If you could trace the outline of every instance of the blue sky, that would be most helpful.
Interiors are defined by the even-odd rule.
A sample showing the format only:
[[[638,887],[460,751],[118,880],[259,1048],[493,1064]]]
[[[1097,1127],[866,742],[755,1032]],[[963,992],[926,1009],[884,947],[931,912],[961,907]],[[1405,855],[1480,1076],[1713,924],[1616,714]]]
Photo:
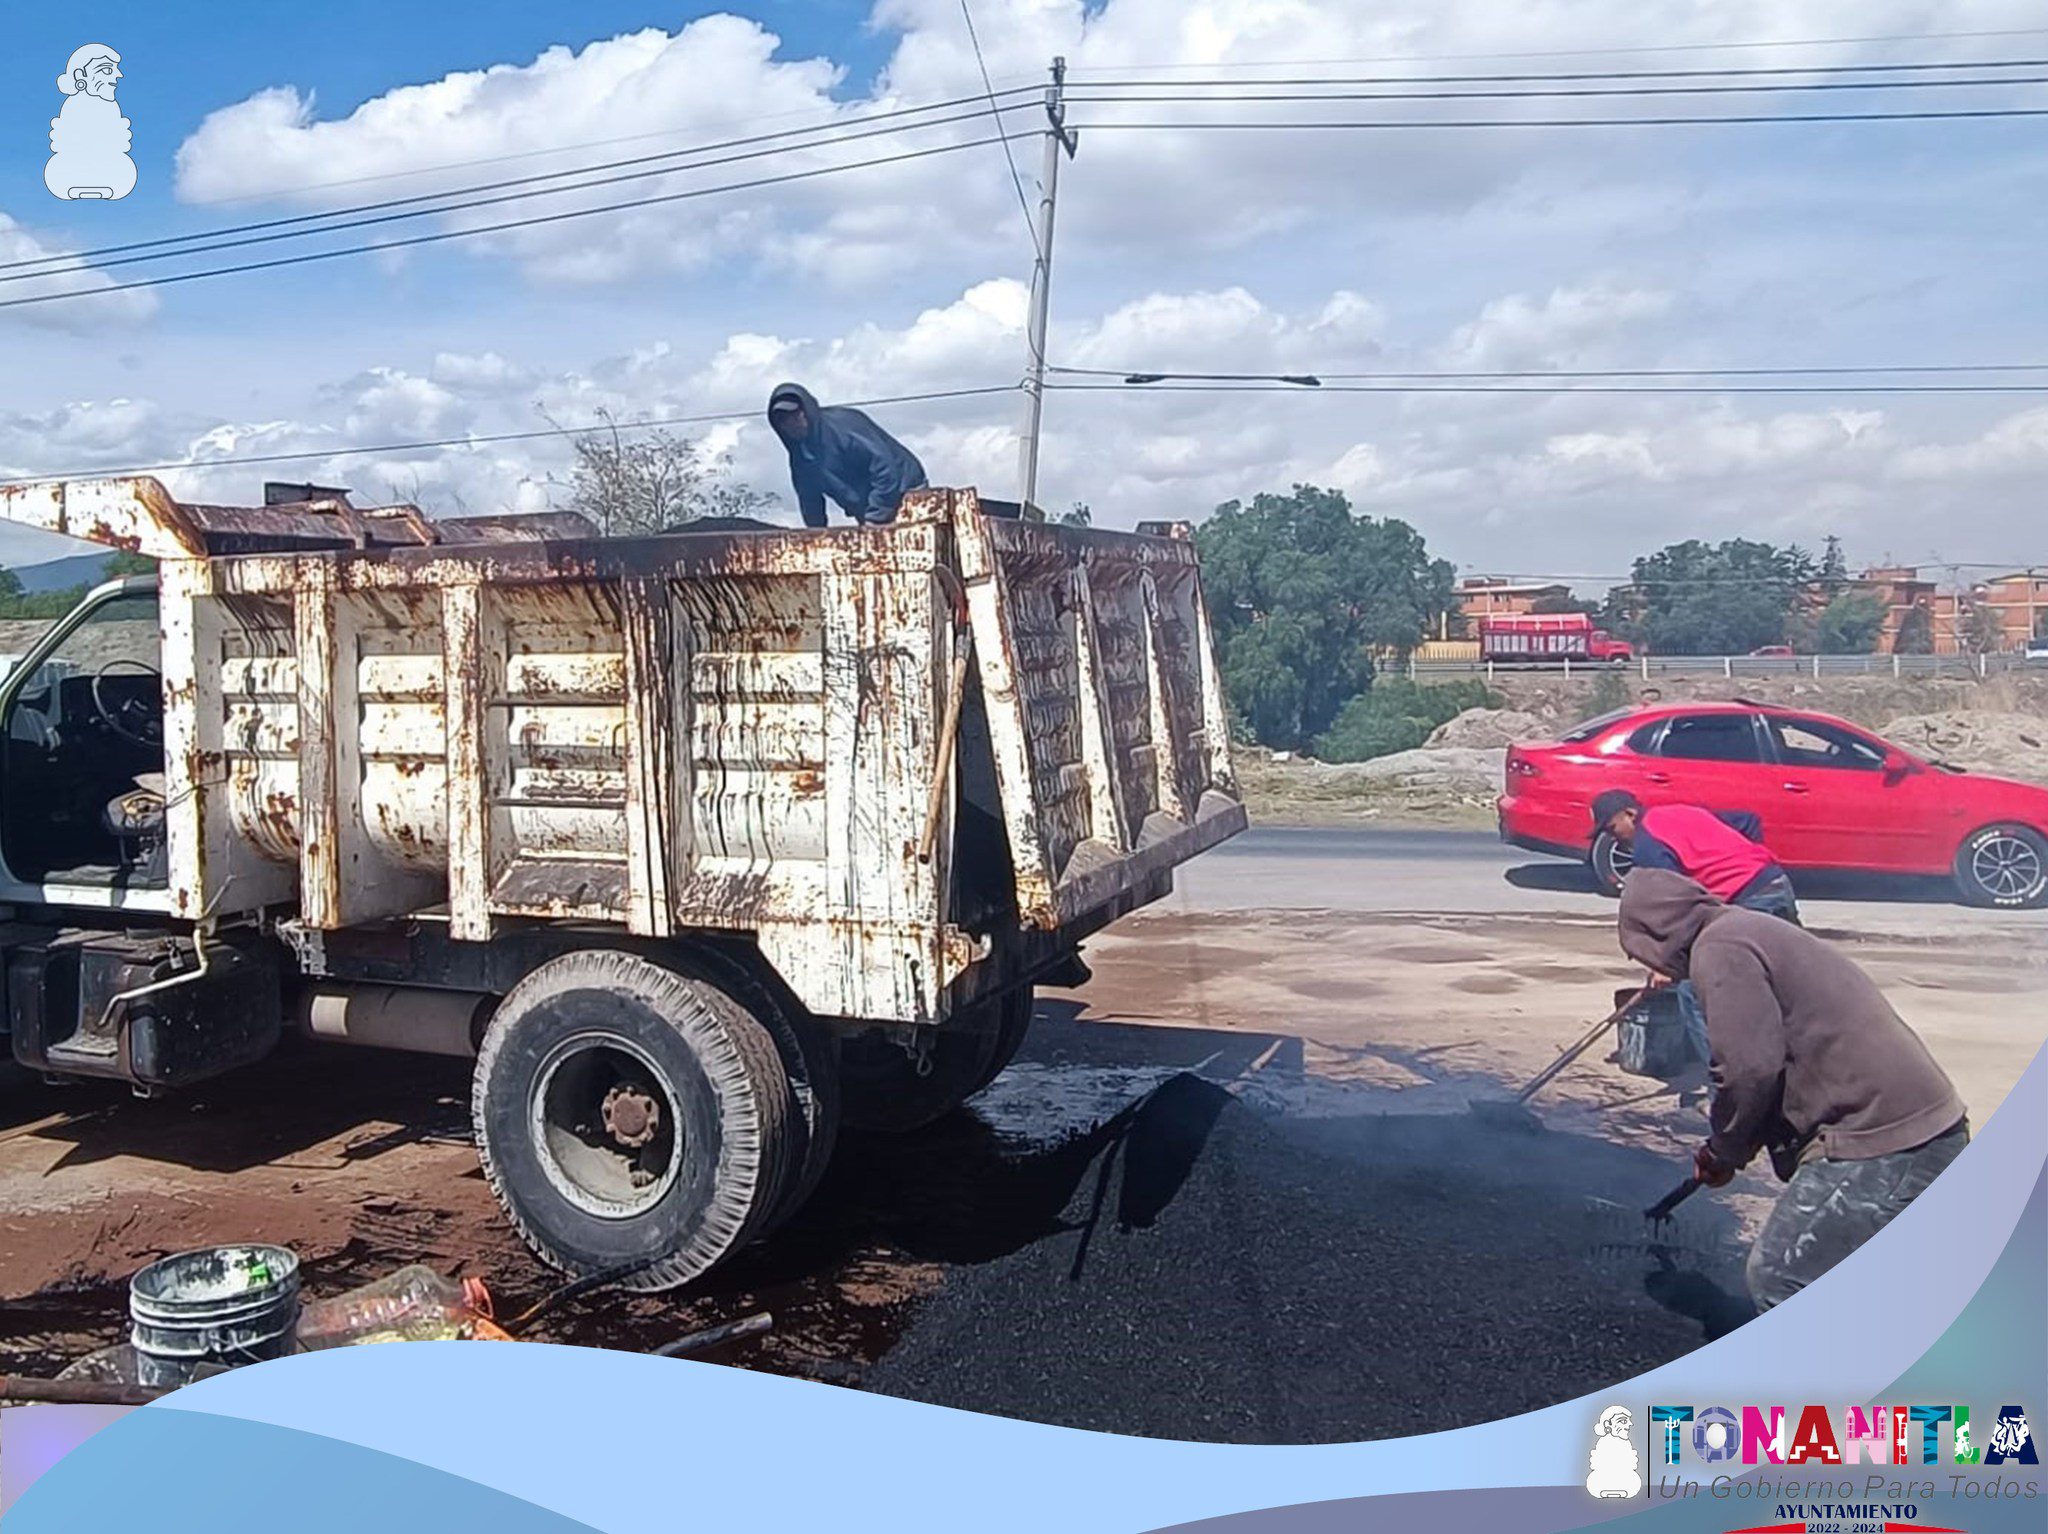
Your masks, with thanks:
[[[2048,153],[2039,119],[1984,123],[1368,134],[1087,132],[1063,185],[1052,355],[1089,366],[1259,371],[2048,361],[2039,254],[2048,235]],[[560,492],[561,445],[348,456],[347,447],[643,416],[748,408],[788,372],[841,399],[1015,382],[1022,363],[1023,220],[1000,153],[984,149],[530,233],[169,287],[148,298],[0,312],[0,476],[314,448],[337,455],[283,471],[223,464],[171,477],[180,494],[252,500],[266,472],[324,477],[443,509],[541,505]],[[978,91],[957,0],[641,6],[599,3],[11,7],[0,29],[0,259],[149,238],[505,175],[503,165],[469,166],[426,181],[399,172],[632,135],[634,145],[512,163],[552,167]],[[1344,488],[1363,509],[1406,517],[1466,568],[1598,577],[1669,536],[1847,537],[1853,559],[2043,559],[2048,396],[1882,398],[1845,392],[1809,397],[1060,396],[1049,404],[1043,501],[1088,500],[1107,523],[1204,512],[1220,500],[1307,479]],[[1556,1],[1510,8],[1467,0],[976,0],[976,21],[998,84],[1035,78],[1056,50],[1099,79],[1171,63],[1249,72],[1277,61],[1336,60],[1335,73],[1686,68],[2048,55],[2048,35],[1937,39],[2040,22],[2022,0]],[[58,70],[85,40],[120,49],[139,185],[120,203],[59,203],[40,182]],[[1014,493],[1016,401],[1001,397],[899,407],[888,416],[942,480]],[[703,430],[703,444],[764,489],[782,487],[772,442],[744,420]],[[24,562],[56,547],[0,528],[0,561]],[[1760,48],[1728,44],[1878,36],[1898,41]],[[2039,85],[1997,99],[2048,105]]]

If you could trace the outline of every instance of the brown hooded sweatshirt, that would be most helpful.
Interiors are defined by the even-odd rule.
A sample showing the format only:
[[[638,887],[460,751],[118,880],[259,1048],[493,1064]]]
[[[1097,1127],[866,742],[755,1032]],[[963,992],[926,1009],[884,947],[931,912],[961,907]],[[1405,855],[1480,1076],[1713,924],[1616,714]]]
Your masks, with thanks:
[[[1745,1166],[1761,1147],[1789,1137],[1834,1160],[1861,1160],[1917,1147],[1957,1125],[1966,1115],[1963,1103],[1918,1036],[1898,1017],[1874,982],[1849,960],[1814,935],[1776,917],[1724,905],[1691,879],[1665,870],[1643,869],[1627,877],[1620,907],[1620,945],[1629,957],[1674,978],[1691,978],[1706,1014],[1713,1084],[1709,1145],[1728,1165]]]

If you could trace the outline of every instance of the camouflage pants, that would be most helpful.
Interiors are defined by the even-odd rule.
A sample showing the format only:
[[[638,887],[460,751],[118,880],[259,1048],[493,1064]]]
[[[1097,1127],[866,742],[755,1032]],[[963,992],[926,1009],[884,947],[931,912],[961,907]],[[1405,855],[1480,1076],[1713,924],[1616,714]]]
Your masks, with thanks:
[[[1767,1221],[1746,1263],[1746,1285],[1759,1312],[1782,1302],[1846,1258],[1912,1202],[1969,1142],[1967,1122],[1914,1149],[1861,1160],[1808,1159],[1795,1173]]]

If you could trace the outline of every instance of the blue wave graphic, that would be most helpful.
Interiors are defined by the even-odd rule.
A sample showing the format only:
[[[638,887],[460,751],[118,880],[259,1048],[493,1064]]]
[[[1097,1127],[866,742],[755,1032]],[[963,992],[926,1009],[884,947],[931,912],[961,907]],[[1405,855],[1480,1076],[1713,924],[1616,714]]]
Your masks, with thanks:
[[[84,1534],[88,1531],[149,1531],[153,1534],[218,1534],[227,1529],[274,1526],[300,1534],[400,1534],[488,1529],[493,1534],[599,1534],[588,1525],[469,1479],[402,1457],[320,1435],[255,1421],[149,1408],[136,1412],[93,1437],[27,1491],[8,1517],[7,1534]],[[650,1508],[651,1527],[668,1523]]]
[[[1582,1499],[1575,1514],[1548,1491],[1580,1480],[1594,1411],[1605,1402],[1878,1400],[1939,1342],[1958,1350],[1969,1368],[1930,1364],[1929,1384],[1992,1390],[2042,1391],[2042,1359],[1998,1350],[1977,1336],[1982,1327],[2039,1336],[2040,1181],[2048,1161],[2048,1052],[2040,1054],[1982,1134],[1926,1196],[1822,1282],[1738,1331],[1633,1381],[1526,1416],[1412,1438],[1320,1446],[1217,1445],[1130,1438],[968,1413],[771,1375],[594,1350],[535,1346],[418,1344],[331,1351],[248,1368],[188,1389],[111,1427],[28,1493],[6,1534],[139,1526],[124,1519],[56,1517],[60,1497],[115,1497],[115,1478],[149,1481],[152,1531],[203,1527],[216,1534],[230,1475],[199,1467],[198,1460],[244,1460],[244,1428],[278,1424],[304,1489],[396,1474],[409,1460],[441,1497],[500,1488],[508,1502],[557,1519],[531,1528],[583,1527],[625,1534],[678,1520],[702,1527],[812,1526],[920,1529],[1134,1531],[1314,1502],[1347,1509],[1348,1527],[1394,1527],[1372,1514],[1405,1494],[1520,1488],[1539,1501],[1495,1528],[1559,1529],[1604,1523],[1610,1511]],[[1612,1510],[1665,1528],[1740,1527],[1742,1506],[1720,1505],[1721,1523],[1667,1522],[1667,1509],[1634,1504]],[[1451,1497],[1411,1526],[1455,1534]],[[1987,1534],[2005,1517],[1986,1508],[1962,1526]],[[432,1527],[529,1528],[467,1517]],[[1957,1319],[1983,1286],[1982,1319]],[[175,1439],[158,1437],[165,1418],[183,1424]],[[2031,1322],[2006,1313],[2032,1301]]]

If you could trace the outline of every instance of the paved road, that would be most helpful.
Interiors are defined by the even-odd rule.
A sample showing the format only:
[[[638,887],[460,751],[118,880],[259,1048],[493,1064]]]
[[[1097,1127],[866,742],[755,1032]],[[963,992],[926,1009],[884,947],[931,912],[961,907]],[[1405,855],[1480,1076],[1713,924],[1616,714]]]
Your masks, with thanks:
[[[1442,829],[1254,828],[1181,869],[1170,905],[1189,910],[1322,909],[1380,913],[1531,914],[1610,918],[1613,904],[1597,892],[1583,866],[1506,847],[1492,832]],[[1961,907],[1942,881],[1897,881],[1810,874],[1799,879],[1802,906],[1820,923],[1888,936],[1950,937],[1977,934],[2048,940],[2048,912],[1998,913]]]

